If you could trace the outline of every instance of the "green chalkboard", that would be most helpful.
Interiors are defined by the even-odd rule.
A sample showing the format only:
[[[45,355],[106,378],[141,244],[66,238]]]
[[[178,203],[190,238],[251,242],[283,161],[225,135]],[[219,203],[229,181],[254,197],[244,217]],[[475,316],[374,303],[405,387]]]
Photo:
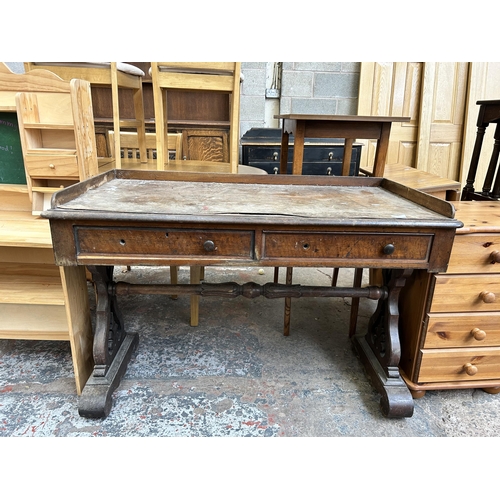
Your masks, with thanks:
[[[0,183],[7,184],[26,184],[26,178],[19,132],[17,116],[16,112],[0,112]]]

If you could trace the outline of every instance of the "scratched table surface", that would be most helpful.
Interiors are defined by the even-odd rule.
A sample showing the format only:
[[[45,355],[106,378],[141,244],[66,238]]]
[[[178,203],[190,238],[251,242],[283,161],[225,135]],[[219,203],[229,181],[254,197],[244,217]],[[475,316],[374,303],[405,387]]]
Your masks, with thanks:
[[[449,220],[448,216],[440,214],[379,186],[357,185],[305,185],[229,183],[219,182],[201,182],[130,179],[115,178],[52,208],[52,217],[56,211],[69,212],[78,218],[79,212],[87,214],[144,216],[149,215],[191,217],[198,218],[208,216],[229,216],[235,220],[244,217],[255,217],[270,219],[277,217],[284,218],[300,219],[304,222],[308,219],[335,221],[376,220],[382,223],[386,221],[432,221]]]

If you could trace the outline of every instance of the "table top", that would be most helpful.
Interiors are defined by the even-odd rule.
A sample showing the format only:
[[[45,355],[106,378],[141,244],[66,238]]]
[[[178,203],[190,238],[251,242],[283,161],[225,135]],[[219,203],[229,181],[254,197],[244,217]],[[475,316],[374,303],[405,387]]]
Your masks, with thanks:
[[[320,224],[354,226],[359,225],[388,226],[406,226],[441,225],[459,227],[459,222],[453,219],[453,206],[446,202],[384,179],[355,177],[273,176],[179,174],[168,172],[114,170],[62,190],[54,196],[51,209],[42,214],[49,219],[111,218],[133,220],[192,222],[214,221],[230,223],[315,225]]]
[[[311,114],[281,114],[279,115],[274,115],[274,119],[293,120],[320,121],[334,121],[357,122],[385,123],[390,122],[410,122],[410,117],[375,116],[344,115],[333,115]]]
[[[458,193],[461,189],[461,184],[460,182],[449,179],[414,168],[406,165],[398,164],[385,165],[384,177],[414,189],[420,189],[429,192],[445,189],[456,190]]]

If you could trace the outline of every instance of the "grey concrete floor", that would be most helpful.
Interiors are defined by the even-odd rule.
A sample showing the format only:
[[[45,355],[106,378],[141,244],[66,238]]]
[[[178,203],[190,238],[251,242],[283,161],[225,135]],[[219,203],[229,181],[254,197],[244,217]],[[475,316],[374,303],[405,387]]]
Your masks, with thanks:
[[[381,415],[378,394],[371,385],[348,337],[350,299],[322,298],[292,300],[291,336],[283,337],[283,299],[203,298],[200,303],[200,323],[198,327],[189,327],[189,298],[181,295],[176,301],[163,296],[131,296],[119,298],[128,332],[139,332],[139,344],[121,384],[113,396],[113,407],[107,419],[87,419],[79,416],[68,342],[0,340],[0,436],[32,436],[89,437],[93,436],[142,437],[230,436],[237,437],[487,437],[500,435],[500,397],[478,390],[430,391],[415,403],[414,416],[403,419],[387,419]],[[217,267],[206,269],[206,280],[212,282],[237,281],[272,282],[272,269],[265,269],[262,275],[257,268],[226,269]],[[133,282],[169,282],[168,268],[133,267],[128,273],[123,267],[115,270],[115,279]],[[329,285],[332,269],[294,269],[294,283]],[[375,306],[371,300],[362,300],[357,332],[363,331]],[[339,286],[352,285],[352,270],[340,270]],[[188,282],[188,268],[180,268],[180,281]]]

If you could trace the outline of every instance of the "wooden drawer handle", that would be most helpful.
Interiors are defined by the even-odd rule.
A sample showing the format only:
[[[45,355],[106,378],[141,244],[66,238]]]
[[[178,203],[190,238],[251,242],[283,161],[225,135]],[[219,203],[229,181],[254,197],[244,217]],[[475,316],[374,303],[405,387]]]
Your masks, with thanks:
[[[388,244],[384,246],[383,250],[383,254],[386,255],[391,255],[394,253],[395,249],[395,248],[394,244]]]
[[[203,245],[204,249],[208,252],[212,252],[215,251],[216,248],[214,242],[210,240],[206,240]]]
[[[463,368],[464,368],[465,372],[470,376],[477,374],[478,370],[478,368],[470,363],[466,363]]]
[[[55,169],[55,165],[51,163],[49,164],[49,168],[54,169]]]
[[[492,263],[500,263],[500,251],[496,250],[497,251],[493,251],[490,255],[490,257],[492,261]]]
[[[484,303],[492,303],[496,301],[496,297],[494,293],[492,292],[483,291],[480,295],[481,299]]]
[[[473,328],[470,333],[474,338],[475,340],[480,341],[484,340],[486,336],[486,332],[485,331],[478,328]]]

